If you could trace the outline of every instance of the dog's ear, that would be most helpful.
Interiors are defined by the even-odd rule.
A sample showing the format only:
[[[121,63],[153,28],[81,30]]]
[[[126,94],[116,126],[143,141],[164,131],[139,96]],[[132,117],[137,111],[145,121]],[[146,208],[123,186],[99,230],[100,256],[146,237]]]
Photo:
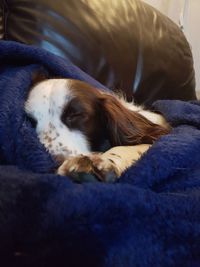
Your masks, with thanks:
[[[109,95],[105,95],[101,100],[101,104],[104,112],[105,120],[107,131],[108,138],[112,146],[128,145],[145,144],[151,144],[162,135],[167,134],[169,130],[159,125],[153,123],[148,120],[137,112],[131,111],[121,104],[119,100],[115,96]]]

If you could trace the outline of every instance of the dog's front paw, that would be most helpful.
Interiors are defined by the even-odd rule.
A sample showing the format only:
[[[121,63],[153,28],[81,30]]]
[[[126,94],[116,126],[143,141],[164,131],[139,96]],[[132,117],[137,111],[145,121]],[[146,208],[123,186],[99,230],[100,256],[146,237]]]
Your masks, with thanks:
[[[135,146],[127,146],[115,147],[102,154],[103,153],[94,153],[87,155],[81,155],[70,157],[64,161],[57,171],[58,174],[63,175],[67,175],[74,180],[80,181],[84,181],[86,176],[90,175],[90,181],[92,176],[97,178],[100,181],[108,182],[113,181],[120,177],[123,172],[133,164],[149,149],[150,145],[139,145]]]
[[[90,173],[92,170],[92,165],[91,161],[89,157],[84,155],[77,155],[79,156],[70,157],[65,160],[59,168],[58,167],[57,173],[61,175],[70,175],[74,173]]]
[[[145,144],[140,144],[142,145],[130,146],[120,146],[112,148],[99,156],[93,155],[91,156],[93,167],[93,171],[97,174],[95,175],[99,175],[100,179],[106,181],[111,181],[115,180],[121,176],[121,174],[138,161],[143,154],[149,149],[151,145]]]
[[[57,173],[61,175],[66,175],[77,181],[84,180],[91,180],[92,176],[99,180],[100,181],[113,181],[118,175],[117,170],[114,164],[110,161],[104,158],[101,153],[97,153],[95,154],[91,154],[87,156],[85,155],[79,155],[74,157],[70,157],[64,161],[60,167],[58,168]]]

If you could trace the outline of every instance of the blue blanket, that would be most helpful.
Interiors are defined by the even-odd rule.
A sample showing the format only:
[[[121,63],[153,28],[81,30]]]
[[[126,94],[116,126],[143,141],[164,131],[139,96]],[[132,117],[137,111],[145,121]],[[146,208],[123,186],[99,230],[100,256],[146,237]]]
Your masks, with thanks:
[[[24,112],[24,102],[31,84],[31,76],[36,71],[44,71],[50,76],[70,77],[86,81],[99,88],[104,87],[70,63],[41,49],[12,42],[1,41],[0,46],[0,220],[0,261],[2,266],[31,266],[104,267],[189,266],[200,266],[200,102],[160,101],[154,104],[154,108],[162,112],[173,127],[171,133],[160,138],[136,165],[127,170],[117,182],[108,184],[96,182],[79,184],[75,184],[66,177],[57,176],[51,173],[56,166],[50,156],[39,142],[34,130]]]

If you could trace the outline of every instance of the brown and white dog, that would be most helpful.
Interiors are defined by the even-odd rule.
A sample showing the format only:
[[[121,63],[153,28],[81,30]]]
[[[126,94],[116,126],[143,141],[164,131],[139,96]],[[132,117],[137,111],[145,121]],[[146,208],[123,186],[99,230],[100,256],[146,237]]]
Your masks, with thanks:
[[[50,79],[40,82],[32,87],[25,105],[25,111],[36,123],[36,131],[40,141],[54,158],[62,163],[56,173],[63,175],[69,175],[75,172],[93,173],[101,180],[106,180],[106,177],[112,173],[117,177],[135,161],[149,148],[152,143],[162,135],[167,134],[170,128],[163,117],[159,114],[146,110],[141,106],[137,106],[133,103],[126,102],[124,98],[118,95],[98,90],[86,83],[77,80],[67,79]],[[104,153],[98,152],[105,140],[108,140],[112,148]]]

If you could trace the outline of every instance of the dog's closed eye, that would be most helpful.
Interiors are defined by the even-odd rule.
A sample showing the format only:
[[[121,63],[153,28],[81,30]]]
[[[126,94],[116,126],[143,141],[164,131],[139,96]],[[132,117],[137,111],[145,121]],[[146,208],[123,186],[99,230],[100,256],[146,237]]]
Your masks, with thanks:
[[[61,116],[61,121],[66,125],[70,127],[72,127],[74,123],[76,123],[77,120],[81,119],[82,115],[82,112],[76,110],[71,108],[66,108],[68,109],[65,109]]]
[[[63,115],[62,122],[68,126],[69,127],[75,128],[77,121],[81,119],[82,115],[81,113],[70,113],[72,114]]]
[[[61,121],[67,126],[75,129],[80,127],[81,122],[85,121],[86,117],[87,117],[85,112],[84,108],[76,98],[74,98],[68,103],[63,112],[61,116]]]

